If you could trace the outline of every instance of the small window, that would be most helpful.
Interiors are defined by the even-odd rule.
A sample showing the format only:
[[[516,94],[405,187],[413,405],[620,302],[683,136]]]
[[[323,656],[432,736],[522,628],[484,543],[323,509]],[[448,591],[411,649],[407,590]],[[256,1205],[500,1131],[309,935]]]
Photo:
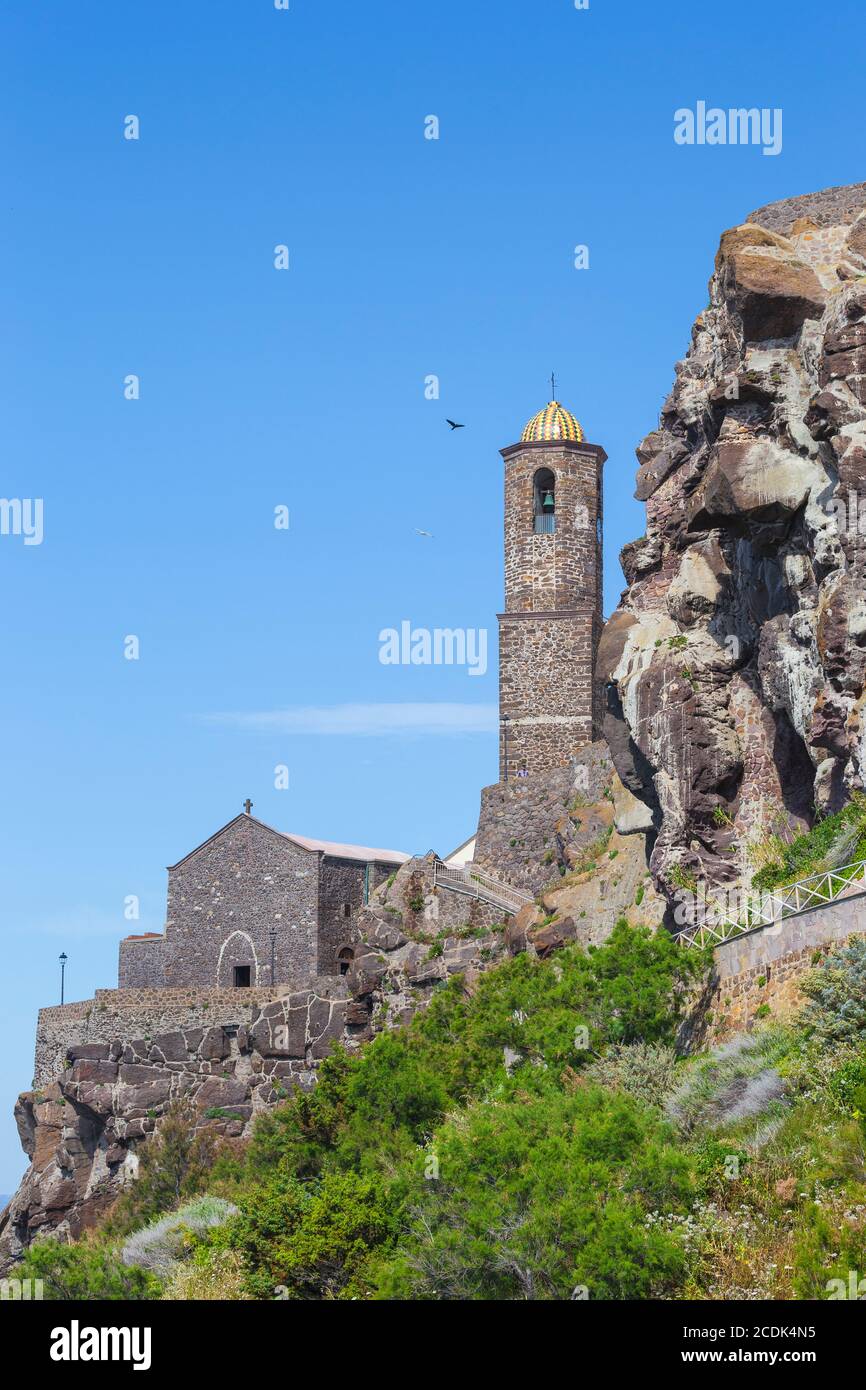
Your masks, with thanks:
[[[341,915],[344,919],[348,919],[351,915],[351,904],[347,902],[341,903]]]
[[[251,970],[248,964],[243,966],[235,966],[233,969],[233,982],[235,988],[249,988],[251,983],[250,976]]]

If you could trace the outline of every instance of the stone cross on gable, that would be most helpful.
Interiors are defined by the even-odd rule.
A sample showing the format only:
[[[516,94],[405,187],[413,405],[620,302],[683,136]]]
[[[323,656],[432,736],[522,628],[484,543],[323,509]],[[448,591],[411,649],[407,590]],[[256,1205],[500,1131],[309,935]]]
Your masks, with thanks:
[[[251,800],[247,798],[244,803],[244,810],[247,815],[250,815],[253,804]]]

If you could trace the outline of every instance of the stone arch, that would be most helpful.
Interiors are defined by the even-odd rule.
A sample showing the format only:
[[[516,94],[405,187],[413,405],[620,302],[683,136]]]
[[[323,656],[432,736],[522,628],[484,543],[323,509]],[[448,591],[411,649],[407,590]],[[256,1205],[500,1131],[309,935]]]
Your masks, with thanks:
[[[354,960],[355,950],[352,945],[343,945],[337,952],[336,957],[340,976],[348,974]]]
[[[547,466],[537,469],[533,477],[533,525],[535,533],[549,533],[555,531],[555,498],[556,480],[554,472]]]
[[[234,973],[236,968],[249,968],[249,983],[254,985],[258,983],[258,961],[253,941],[248,933],[236,929],[227,936],[221,947],[217,966],[216,979],[217,986],[221,988],[233,988],[235,983]]]

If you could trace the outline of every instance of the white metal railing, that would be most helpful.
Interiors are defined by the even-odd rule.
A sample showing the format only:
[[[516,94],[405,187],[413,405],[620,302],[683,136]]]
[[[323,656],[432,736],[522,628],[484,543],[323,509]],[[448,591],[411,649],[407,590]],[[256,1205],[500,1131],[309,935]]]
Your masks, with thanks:
[[[470,864],[455,866],[447,865],[440,861],[433,861],[433,887],[441,886],[485,900],[495,905],[515,911],[533,900],[532,896],[510,885],[497,880]]]
[[[729,895],[725,894],[714,901],[708,897],[701,922],[683,928],[675,937],[680,944],[691,946],[715,945],[777,923],[788,918],[832,902],[855,885],[861,885],[860,891],[866,891],[866,859],[817,873],[773,891],[756,893],[734,891],[734,896],[739,899],[737,912],[726,911],[724,905]]]

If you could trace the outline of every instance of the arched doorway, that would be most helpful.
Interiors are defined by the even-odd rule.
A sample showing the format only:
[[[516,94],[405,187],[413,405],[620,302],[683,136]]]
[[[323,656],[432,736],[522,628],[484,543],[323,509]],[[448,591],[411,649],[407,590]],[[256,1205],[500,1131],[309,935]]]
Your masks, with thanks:
[[[228,935],[221,948],[217,970],[217,985],[221,988],[246,988],[258,983],[258,964],[252,938],[245,932],[237,930]]]

